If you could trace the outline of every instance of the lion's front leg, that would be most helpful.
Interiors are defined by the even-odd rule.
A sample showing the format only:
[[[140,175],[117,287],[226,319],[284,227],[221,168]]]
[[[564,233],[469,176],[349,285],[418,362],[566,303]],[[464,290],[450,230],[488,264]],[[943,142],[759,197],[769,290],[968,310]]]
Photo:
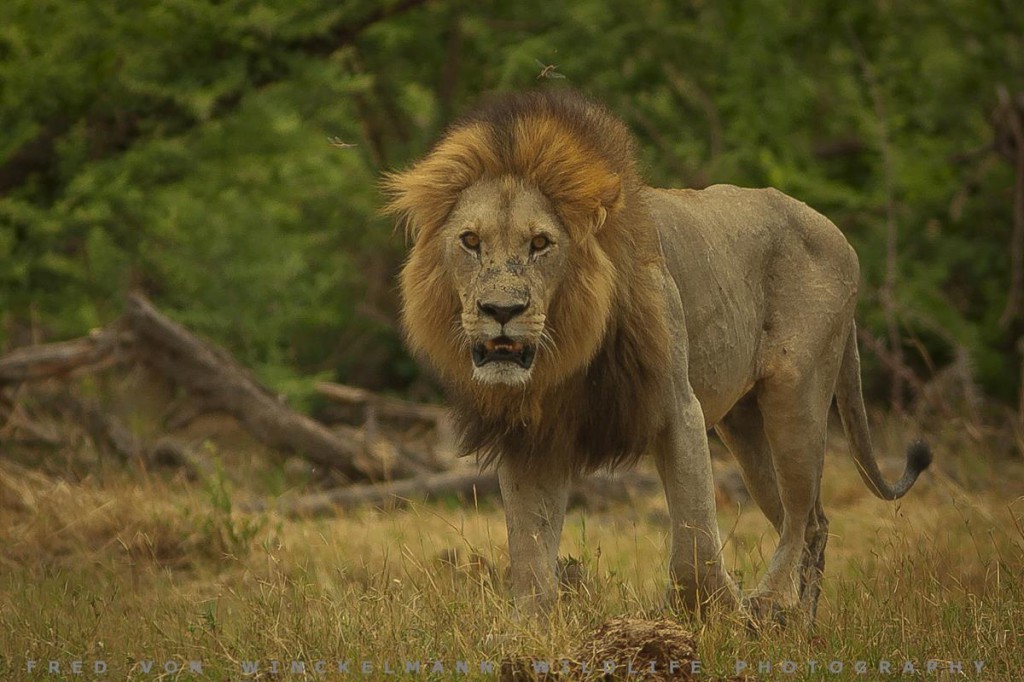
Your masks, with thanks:
[[[711,464],[703,415],[700,405],[687,384],[684,391],[677,391],[676,401],[678,410],[657,441],[655,451],[656,464],[665,488],[671,524],[671,542],[669,599],[674,605],[696,611],[713,602],[730,609],[737,607],[739,603],[737,587],[725,569],[722,560],[722,547],[717,520]]]
[[[557,599],[558,589],[556,574],[557,555],[569,490],[570,477],[550,470],[531,470],[514,462],[502,461],[498,469],[499,479],[508,533],[511,587],[517,602],[534,611],[544,611]]]

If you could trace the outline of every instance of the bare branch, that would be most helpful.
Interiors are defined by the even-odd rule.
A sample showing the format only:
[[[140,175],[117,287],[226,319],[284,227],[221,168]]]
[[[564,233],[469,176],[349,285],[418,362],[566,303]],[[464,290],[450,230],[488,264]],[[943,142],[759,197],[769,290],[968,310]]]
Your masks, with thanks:
[[[372,412],[378,417],[426,422],[435,425],[448,418],[448,410],[442,406],[419,403],[378,395],[365,389],[329,382],[321,382],[316,385],[317,392],[338,402],[363,409],[367,413]]]
[[[0,359],[0,385],[13,384],[50,378],[67,374],[75,370],[101,363],[114,355],[120,342],[118,330],[113,329],[102,329],[93,332],[90,336],[69,341],[29,346],[15,349]]]
[[[412,501],[427,501],[450,495],[456,496],[468,501],[498,495],[500,491],[496,473],[467,468],[381,484],[348,486],[290,499],[280,499],[270,505],[261,502],[250,505],[247,511],[262,511],[270,507],[287,516],[300,517],[325,515],[363,506],[372,506],[388,508],[401,507]],[[643,472],[628,472],[621,474],[596,474],[583,479],[574,484],[569,504],[601,507],[611,502],[629,501],[635,493],[646,494],[659,488],[660,482],[657,475]]]
[[[333,432],[321,424],[290,409],[224,350],[196,336],[158,311],[148,300],[137,293],[129,297],[126,309],[126,320],[135,335],[140,358],[160,371],[169,379],[234,416],[255,438],[277,449],[295,452],[325,467],[339,471],[352,480],[383,480],[400,473],[371,455],[359,439],[340,432]]]

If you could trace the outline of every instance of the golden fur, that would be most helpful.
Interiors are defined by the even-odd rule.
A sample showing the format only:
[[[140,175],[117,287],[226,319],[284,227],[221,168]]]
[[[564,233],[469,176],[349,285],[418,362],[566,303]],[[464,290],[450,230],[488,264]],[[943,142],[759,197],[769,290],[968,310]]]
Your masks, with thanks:
[[[570,468],[578,471],[631,462],[642,454],[665,414],[656,404],[669,362],[669,335],[657,299],[647,294],[655,287],[649,265],[659,261],[657,238],[650,226],[637,225],[637,192],[642,186],[636,169],[633,140],[624,125],[605,110],[569,91],[538,91],[492,101],[453,125],[425,158],[408,170],[385,178],[385,189],[392,199],[385,210],[401,219],[415,244],[400,279],[405,333],[413,352],[436,368],[459,414],[466,449],[479,451],[490,460],[501,453],[530,461],[559,452],[575,452]],[[473,383],[464,347],[451,332],[462,308],[435,238],[463,191],[481,179],[515,177],[536,186],[547,197],[576,246],[565,284],[547,314],[550,328],[572,334],[557,354],[540,355],[530,387],[525,391]]]

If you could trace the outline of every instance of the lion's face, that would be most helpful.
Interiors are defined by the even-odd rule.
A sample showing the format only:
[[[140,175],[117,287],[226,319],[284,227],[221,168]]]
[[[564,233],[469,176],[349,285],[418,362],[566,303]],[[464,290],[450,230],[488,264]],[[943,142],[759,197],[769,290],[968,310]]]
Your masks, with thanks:
[[[565,276],[573,245],[551,207],[549,200],[539,191],[510,176],[499,179],[481,180],[463,191],[445,226],[438,235],[461,305],[457,334],[462,337],[466,364],[471,363],[473,380],[488,384],[524,385],[529,382],[539,355],[556,353],[557,338],[549,323],[549,307]]]
[[[385,211],[399,218],[414,243],[400,275],[403,328],[412,353],[430,363],[451,393],[486,416],[535,422],[541,417],[539,400],[587,369],[603,346],[621,289],[638,276],[630,273],[658,258],[656,254],[618,263],[622,254],[637,252],[635,223],[626,210],[626,197],[641,185],[633,163],[632,142],[624,125],[584,101],[538,94],[516,112],[497,108],[461,122],[447,132],[429,154],[407,170],[387,176],[382,187],[390,199]],[[631,305],[624,315],[638,316],[644,305]],[[631,349],[622,357],[627,363],[638,357]]]

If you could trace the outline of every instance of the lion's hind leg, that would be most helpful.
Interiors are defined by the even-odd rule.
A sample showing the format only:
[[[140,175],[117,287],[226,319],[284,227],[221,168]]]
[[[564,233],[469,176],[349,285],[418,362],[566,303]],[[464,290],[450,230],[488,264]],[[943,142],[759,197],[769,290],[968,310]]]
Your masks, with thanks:
[[[745,485],[753,499],[777,532],[781,533],[784,514],[769,447],[755,393],[751,392],[739,401],[715,427],[716,432],[739,463]]]
[[[770,448],[755,390],[739,401],[716,426],[716,431],[739,463],[747,489],[766,517],[781,536],[783,527],[784,513]],[[828,526],[819,495],[809,515],[799,574],[799,595],[801,608],[813,623],[820,591],[820,585],[824,570]]]
[[[825,536],[818,522],[819,491],[826,441],[826,425],[832,390],[832,382],[821,369],[804,374],[796,371],[781,372],[765,380],[758,394],[758,403],[763,421],[783,512],[779,543],[767,570],[750,602],[756,618],[784,616],[801,602],[804,594],[809,601],[816,601],[820,571],[823,566]]]
[[[800,601],[801,607],[806,614],[810,623],[814,622],[821,589],[821,581],[824,573],[825,561],[825,553],[828,537],[828,520],[824,512],[819,494],[810,515],[806,532],[804,552],[802,558],[800,572]]]

